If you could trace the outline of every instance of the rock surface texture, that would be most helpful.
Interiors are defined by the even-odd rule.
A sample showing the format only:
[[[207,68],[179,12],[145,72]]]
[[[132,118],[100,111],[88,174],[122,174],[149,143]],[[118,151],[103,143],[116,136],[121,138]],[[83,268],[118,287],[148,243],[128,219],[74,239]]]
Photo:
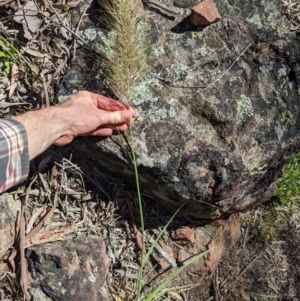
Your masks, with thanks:
[[[109,261],[107,256],[104,242],[97,236],[90,236],[88,237],[81,237],[75,240],[71,241],[58,242],[45,244],[31,249],[30,262],[34,263],[31,267],[33,281],[31,284],[35,297],[38,293],[34,290],[40,290],[34,286],[35,281],[41,289],[43,293],[50,297],[50,300],[60,301],[75,300],[103,301],[107,300],[100,291],[104,283],[108,272]]]
[[[9,194],[2,194],[0,197],[0,260],[2,260],[4,256],[14,243],[17,235],[20,220],[19,217],[21,210],[20,206],[15,201],[13,197]]]
[[[151,70],[147,78],[132,90],[133,97],[132,106],[136,109],[138,122],[134,126],[135,142],[139,168],[141,190],[168,209],[173,210],[186,203],[181,213],[209,219],[217,217],[227,212],[241,211],[270,198],[275,192],[275,180],[281,173],[283,165],[299,147],[300,120],[299,116],[300,96],[300,37],[289,30],[290,26],[276,0],[262,0],[258,2],[239,0],[234,1],[214,0],[222,19],[218,22],[205,27],[194,27],[189,22],[190,8],[176,8],[179,12],[175,18],[170,18],[158,10],[146,10],[146,16],[140,27],[141,35],[147,35],[149,42],[149,66]],[[130,183],[134,183],[134,173],[127,155],[125,139],[116,136],[103,141],[93,138],[77,139],[73,145],[79,151],[113,172],[119,174]],[[73,70],[66,76],[60,92],[60,99],[80,89],[86,89],[101,93],[107,92],[101,71],[101,63],[92,53],[82,49],[78,54]],[[114,35],[99,26],[100,17],[94,7],[91,11],[91,19],[84,22],[81,34],[86,40],[90,40],[94,48],[109,47],[109,41]],[[74,23],[80,15],[80,5],[74,12]],[[169,7],[173,8],[173,1],[168,1]]]

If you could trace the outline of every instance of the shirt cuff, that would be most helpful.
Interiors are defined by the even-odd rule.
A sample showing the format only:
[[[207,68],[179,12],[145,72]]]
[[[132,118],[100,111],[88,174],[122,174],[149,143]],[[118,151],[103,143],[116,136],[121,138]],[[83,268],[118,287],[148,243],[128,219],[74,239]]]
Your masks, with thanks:
[[[28,177],[29,169],[29,162],[28,139],[26,130],[24,126],[19,122],[13,119],[0,118],[0,193],[15,185],[24,181]]]

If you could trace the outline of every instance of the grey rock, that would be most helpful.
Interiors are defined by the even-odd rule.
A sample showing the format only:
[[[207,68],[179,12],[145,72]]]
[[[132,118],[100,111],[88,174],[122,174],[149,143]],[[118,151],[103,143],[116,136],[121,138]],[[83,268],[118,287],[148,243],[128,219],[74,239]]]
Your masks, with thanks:
[[[281,175],[283,165],[299,147],[300,71],[300,37],[289,31],[290,25],[274,0],[263,0],[258,3],[242,0],[230,1],[219,0],[215,2],[222,17],[221,21],[205,28],[193,27],[188,23],[188,11],[181,21],[173,21],[159,14],[145,20],[142,35],[148,35],[150,47],[148,63],[152,73],[131,91],[133,95],[132,106],[136,109],[139,122],[134,125],[135,149],[138,160],[141,190],[160,204],[173,211],[182,204],[187,203],[180,213],[209,219],[217,217],[224,213],[244,210],[260,203],[274,195],[276,178]],[[112,172],[122,176],[128,182],[134,184],[134,172],[124,146],[124,139],[118,135],[110,139],[86,138],[77,139],[73,145],[78,153],[93,158],[96,162]],[[106,93],[105,81],[101,72],[101,61],[85,50],[80,50],[72,71],[65,77],[59,96],[68,95],[76,90],[85,89],[100,93]],[[108,46],[111,33],[89,21],[82,26],[96,28],[98,35],[93,44],[95,49]],[[200,86],[208,86],[205,90]]]
[[[194,6],[200,3],[202,1],[200,0],[173,0],[174,7],[175,6],[182,8],[189,8]]]
[[[29,260],[31,264],[31,269],[33,280],[31,292],[39,291],[39,297],[35,300],[48,300],[47,298],[57,301],[66,301],[75,299],[79,301],[106,301],[101,293],[101,288],[106,280],[106,276],[108,272],[109,260],[106,254],[105,244],[101,238],[97,236],[90,236],[88,237],[83,237],[70,241],[49,243],[32,248],[30,253]]]
[[[19,215],[21,210],[19,204],[16,203],[13,197],[9,194],[5,193],[5,194],[0,195],[0,261],[3,257],[12,246],[16,238],[17,232],[19,228],[19,221],[20,223]]]

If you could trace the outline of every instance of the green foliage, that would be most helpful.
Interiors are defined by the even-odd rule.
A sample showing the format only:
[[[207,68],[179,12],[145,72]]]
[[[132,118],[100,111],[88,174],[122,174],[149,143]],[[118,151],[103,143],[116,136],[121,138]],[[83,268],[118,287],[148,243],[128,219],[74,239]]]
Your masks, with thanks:
[[[251,301],[253,300],[254,301],[274,301],[280,299],[276,296],[272,295],[267,295],[252,293],[248,293],[249,296]]]
[[[210,252],[212,250],[208,250],[206,251],[201,253],[195,256],[190,259],[182,266],[178,268],[170,275],[165,279],[163,281],[157,288],[150,293],[150,295],[144,297],[143,298],[138,300],[145,301],[153,301],[157,300],[161,297],[166,293],[166,290],[170,292],[178,290],[178,288],[170,288],[166,289],[166,288],[167,284],[168,286],[172,280],[185,269],[192,264]]]
[[[297,206],[299,205],[300,195],[300,152],[295,155],[292,158],[289,162],[284,168],[284,172],[283,177],[279,178],[277,182],[277,195],[279,198],[282,205],[287,207],[291,211]]]
[[[4,37],[0,36],[0,66],[1,72],[3,76],[7,76],[10,74],[12,65],[16,62],[18,63],[19,67],[24,63],[28,65],[26,66],[31,66],[28,62],[14,46],[11,42],[4,38]]]
[[[0,36],[0,63],[2,66],[1,71],[3,76],[7,76],[10,74],[11,68],[13,64],[17,58],[18,54],[18,51],[4,38]]]
[[[290,215],[294,213],[295,209],[299,206],[300,194],[300,152],[291,158],[291,159],[285,166],[283,172],[283,176],[277,180],[277,201],[273,202],[274,208],[270,209],[265,217],[261,223],[260,232],[263,239],[267,241],[272,240],[276,240],[278,237],[283,219],[287,219]]]

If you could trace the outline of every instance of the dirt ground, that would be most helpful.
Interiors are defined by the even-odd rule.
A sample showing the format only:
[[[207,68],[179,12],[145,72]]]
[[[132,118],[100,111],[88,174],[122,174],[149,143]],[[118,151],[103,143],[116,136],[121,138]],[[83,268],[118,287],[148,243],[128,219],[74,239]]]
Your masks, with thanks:
[[[234,215],[235,222],[241,225],[240,234],[236,242],[228,251],[212,274],[206,270],[203,259],[198,261],[179,274],[167,287],[177,288],[192,284],[196,287],[183,291],[174,291],[164,295],[164,300],[205,301],[213,300],[218,301],[227,300],[231,301],[266,300],[291,300],[295,301],[300,299],[300,255],[299,251],[300,235],[300,209],[295,211],[290,215],[286,215],[283,208],[274,206],[275,201],[265,204],[248,213]],[[107,250],[111,263],[106,286],[110,300],[114,300],[111,295],[118,296],[118,301],[125,301],[133,290],[138,268],[140,263],[140,257],[133,229],[133,223],[139,227],[139,216],[136,201],[135,190],[125,184],[119,179],[114,178],[103,170],[93,167],[93,162],[88,159],[76,156],[71,148],[62,149],[54,148],[47,154],[52,156],[53,162],[49,161],[46,166],[51,167],[53,163],[57,166],[60,180],[67,178],[69,188],[85,192],[82,197],[87,196],[86,209],[90,217],[97,211],[98,219],[88,218],[86,226],[76,230],[77,234],[84,235],[88,233],[100,235],[106,243]],[[212,225],[202,226],[198,220],[188,217],[176,217],[158,243],[169,257],[177,263],[179,268],[182,261],[192,254],[207,250],[207,243],[211,240]],[[144,195],[145,233],[146,248],[150,247],[151,237],[155,238],[170,219],[171,215]],[[154,251],[145,267],[143,279],[143,285],[144,291],[150,293],[152,289],[174,271],[159,253]],[[60,203],[53,217],[53,221],[66,221],[71,226],[74,222],[74,218],[66,214],[66,205],[69,212],[79,212],[80,202],[76,202],[71,198],[67,198],[67,204]],[[193,229],[191,236],[195,236],[195,242],[174,239],[176,231],[188,226]],[[278,219],[270,225],[268,214],[272,209],[282,213]],[[83,170],[92,170],[93,178],[88,172],[82,171],[82,183],[74,172],[84,165]],[[50,168],[45,168],[43,173],[44,181],[49,181]],[[36,168],[44,161],[45,155],[35,161]],[[37,180],[33,187],[40,187],[41,183]],[[30,210],[35,211],[34,198]],[[81,219],[80,214],[75,216],[75,220]],[[68,234],[64,239],[71,239]]]

